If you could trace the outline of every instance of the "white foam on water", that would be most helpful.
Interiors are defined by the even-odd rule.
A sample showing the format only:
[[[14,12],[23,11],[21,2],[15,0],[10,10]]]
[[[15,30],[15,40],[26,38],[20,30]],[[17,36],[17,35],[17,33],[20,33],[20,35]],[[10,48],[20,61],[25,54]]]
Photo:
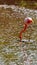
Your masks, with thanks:
[[[29,40],[23,39],[20,41],[25,42],[35,42],[35,40]]]

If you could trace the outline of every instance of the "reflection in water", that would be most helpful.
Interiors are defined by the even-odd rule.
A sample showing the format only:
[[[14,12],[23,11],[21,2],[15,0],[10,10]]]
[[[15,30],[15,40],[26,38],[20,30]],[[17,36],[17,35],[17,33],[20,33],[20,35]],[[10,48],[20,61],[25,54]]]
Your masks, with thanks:
[[[0,5],[0,65],[37,65],[37,21],[36,23],[37,19],[37,10],[33,10],[27,9],[20,7],[12,5],[14,6],[2,5]],[[25,42],[22,42],[18,41],[18,36],[19,32],[23,27],[22,28],[23,20],[26,16],[28,16],[32,17],[35,23],[32,25],[31,26],[33,27],[29,27],[25,33],[23,33],[23,38],[26,39]],[[33,42],[29,40],[34,40],[34,42]],[[4,8],[3,9],[3,7],[4,7]],[[27,41],[28,40],[30,41]]]

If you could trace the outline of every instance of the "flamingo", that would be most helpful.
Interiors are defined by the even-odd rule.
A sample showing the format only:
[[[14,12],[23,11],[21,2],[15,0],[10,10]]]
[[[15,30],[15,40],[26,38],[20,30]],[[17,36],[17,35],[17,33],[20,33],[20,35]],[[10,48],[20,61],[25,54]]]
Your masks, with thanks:
[[[20,42],[22,39],[22,33],[25,32],[29,25],[33,22],[34,22],[31,17],[26,17],[24,21],[24,26],[22,30],[21,30],[19,34]]]

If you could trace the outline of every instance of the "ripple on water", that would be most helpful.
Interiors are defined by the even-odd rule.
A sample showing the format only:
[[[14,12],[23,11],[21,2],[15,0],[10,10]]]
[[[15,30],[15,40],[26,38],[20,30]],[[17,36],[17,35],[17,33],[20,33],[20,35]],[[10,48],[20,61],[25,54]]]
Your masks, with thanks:
[[[9,17],[9,18],[6,18],[9,19],[10,22],[9,23],[10,24],[4,27],[4,26],[0,26],[0,65],[37,65],[37,25],[35,24],[35,25],[32,25],[31,30],[33,28],[33,31],[30,31],[28,32],[28,30],[30,30],[29,27],[27,31],[26,34],[24,34],[25,36],[24,38],[28,39],[28,40],[25,40],[25,42],[20,42],[20,41],[17,41],[17,39],[14,34],[14,38],[12,33],[14,33],[15,34],[17,30],[17,29],[19,30],[19,28],[22,28],[20,27],[18,28],[16,25],[16,24],[14,25],[13,23],[15,23],[16,20],[15,18],[19,17],[18,18],[23,18],[29,16],[33,18],[35,22],[37,21],[37,10],[30,10],[30,9],[25,9],[24,7],[23,8],[22,7],[14,6],[14,5],[8,6],[8,5],[0,5],[0,7],[4,7],[5,11],[7,8],[11,8],[13,12],[14,11],[13,13],[11,13],[11,15],[10,15],[10,10],[9,13],[8,12],[2,12],[1,15],[3,17],[3,15],[6,15],[6,17]],[[32,40],[31,41],[28,41],[30,39],[36,40],[34,42]],[[19,22],[22,22],[20,21],[18,22],[20,26],[21,25],[21,23],[19,23]],[[11,21],[13,21],[13,19],[14,19],[14,22],[12,23]],[[4,21],[4,20],[1,20],[1,21]],[[13,25],[13,28],[12,28],[12,25]],[[16,30],[15,32],[14,30]],[[12,16],[14,16],[12,17]],[[4,19],[6,19],[4,18]],[[12,19],[12,18],[14,18]],[[15,26],[15,28],[14,27]],[[5,28],[3,29],[3,28]],[[11,31],[13,31],[11,32]],[[3,37],[5,37],[3,38]],[[7,20],[8,21],[8,20]],[[1,24],[0,24],[1,25]],[[4,25],[4,24],[3,24]],[[16,27],[17,27],[17,28]],[[15,29],[16,28],[16,29]],[[14,30],[13,29],[14,29]],[[30,36],[30,37],[29,37]]]

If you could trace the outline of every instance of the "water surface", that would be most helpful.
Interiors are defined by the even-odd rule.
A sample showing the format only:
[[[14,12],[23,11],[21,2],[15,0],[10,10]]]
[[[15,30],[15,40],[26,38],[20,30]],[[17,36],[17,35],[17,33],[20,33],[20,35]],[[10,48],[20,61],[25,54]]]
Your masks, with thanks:
[[[0,5],[0,65],[37,65],[37,10],[35,10],[25,9],[24,7],[20,7],[12,5],[11,6],[5,5]],[[18,35],[19,37],[19,33],[23,27],[23,22],[25,17],[27,17],[28,16],[32,17],[33,21],[34,19],[34,24],[33,24],[30,26],[28,28],[24,34],[23,32],[23,39],[25,39],[29,41],[27,42],[21,42],[17,40],[19,40]],[[30,40],[36,40],[34,42],[30,42]]]

